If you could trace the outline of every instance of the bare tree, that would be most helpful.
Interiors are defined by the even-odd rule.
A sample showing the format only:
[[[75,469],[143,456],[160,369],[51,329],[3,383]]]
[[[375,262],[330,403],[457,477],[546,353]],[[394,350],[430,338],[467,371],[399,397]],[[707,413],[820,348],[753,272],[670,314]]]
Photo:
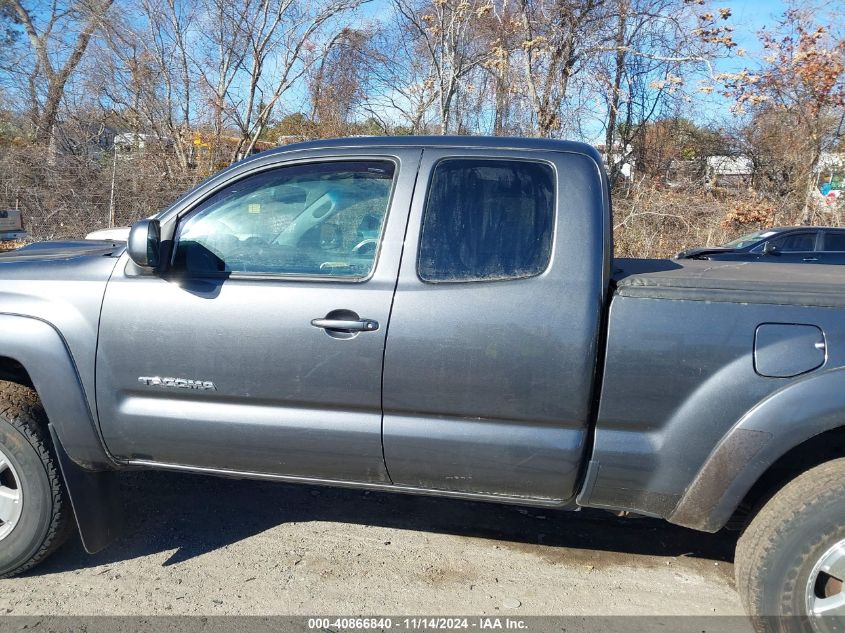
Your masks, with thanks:
[[[150,137],[154,136],[163,157],[170,153],[175,157],[175,167],[184,176],[194,165],[192,135],[193,115],[193,71],[187,39],[190,35],[194,17],[189,3],[180,4],[172,0],[140,0],[130,20],[116,15],[104,30],[104,48],[95,49],[89,82],[92,92],[99,93],[104,97],[102,105],[106,111],[113,110],[129,128],[139,143],[143,135],[145,146],[153,142]],[[172,167],[169,161],[166,166],[169,173]]]
[[[248,32],[253,2],[234,3],[229,0],[208,0],[200,3],[201,19],[200,38],[202,43],[194,52],[201,89],[208,96],[211,112],[212,139],[210,145],[210,162],[213,167],[229,159],[223,159],[222,138],[232,110],[230,97],[234,82],[239,75],[249,50]]]
[[[791,8],[773,32],[763,32],[759,35],[765,51],[762,67],[755,71],[744,70],[738,73],[725,75],[728,95],[735,96],[739,110],[749,110],[755,115],[753,122],[759,129],[756,134],[751,130],[751,147],[768,153],[770,163],[766,170],[772,180],[779,178],[784,186],[787,182],[800,193],[801,223],[809,223],[813,219],[817,172],[823,151],[841,143],[845,129],[845,36],[834,34],[830,26],[813,24],[813,13]],[[761,151],[754,151],[759,160]],[[773,165],[779,165],[779,169],[772,170]]]
[[[25,8],[20,0],[9,0],[17,18],[23,26],[34,57],[28,81],[31,120],[36,140],[42,142],[52,142],[61,103],[68,81],[80,63],[93,36],[101,27],[113,0],[81,0],[68,3],[53,2],[37,10]]]
[[[605,0],[518,0],[523,39],[522,44],[525,82],[536,124],[537,135],[547,137],[560,128],[561,107],[566,98],[570,80],[583,66],[584,60],[589,60],[600,44],[603,33],[604,11]]]
[[[249,13],[245,35],[248,43],[247,53],[242,63],[245,94],[229,93],[228,100],[232,108],[232,115],[240,137],[233,152],[233,160],[251,154],[280,99],[306,71],[315,60],[309,54],[316,49],[315,38],[322,34],[332,21],[360,5],[362,0],[330,0],[320,3],[306,3],[299,0],[261,0],[254,3]]]
[[[371,34],[368,30],[344,28],[327,42],[317,60],[311,67],[307,77],[308,88],[311,104],[311,119],[314,123],[319,135],[323,137],[340,136],[349,133],[356,112],[363,100],[368,87],[368,62],[372,57]]]
[[[413,35],[431,67],[435,83],[440,129],[441,135],[452,132],[455,116],[453,110],[456,95],[466,77],[489,57],[490,53],[480,38],[475,37],[475,28],[479,20],[491,11],[493,7],[482,0],[436,0],[422,4],[409,0],[393,0],[403,26]]]
[[[421,50],[424,45],[414,37],[415,31],[401,19],[383,26],[373,34],[372,56],[368,66],[368,82],[369,88],[361,107],[371,117],[379,121],[384,129],[397,129],[413,134],[419,134],[428,131],[429,114],[437,99],[438,95],[435,71],[427,55]]]
[[[729,9],[722,9],[715,13],[708,11],[698,12],[696,6],[703,3],[676,0],[609,0],[607,24],[609,28],[604,50],[609,56],[598,56],[601,65],[591,74],[599,80],[599,92],[606,97],[607,111],[605,139],[611,182],[617,181],[622,166],[629,158],[634,142],[644,129],[644,125],[662,113],[667,100],[680,95],[688,77],[698,74],[709,80],[714,78],[712,61],[735,46],[732,36],[732,27],[724,22],[732,15]]]
[[[492,104],[491,123],[490,128],[494,136],[514,132],[513,116],[515,107],[514,98],[519,91],[518,74],[514,67],[522,40],[520,22],[516,17],[515,0],[493,0],[490,13],[478,25],[479,36],[485,39],[489,55],[482,65],[486,76],[482,76],[478,82],[477,98],[478,119],[484,118],[484,109],[489,110]]]

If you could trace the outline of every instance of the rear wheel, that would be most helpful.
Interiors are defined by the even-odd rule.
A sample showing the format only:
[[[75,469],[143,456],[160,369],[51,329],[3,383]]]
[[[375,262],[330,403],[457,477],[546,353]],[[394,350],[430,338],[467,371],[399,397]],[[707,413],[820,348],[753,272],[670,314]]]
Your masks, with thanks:
[[[757,514],[738,542],[735,567],[738,591],[758,630],[769,632],[810,631],[820,633],[845,632],[845,491],[845,459],[837,459],[818,466],[802,474],[784,487]]]
[[[31,568],[58,548],[70,532],[69,509],[55,456],[46,436],[46,417],[35,392],[18,384],[0,382],[0,577],[10,576]]]

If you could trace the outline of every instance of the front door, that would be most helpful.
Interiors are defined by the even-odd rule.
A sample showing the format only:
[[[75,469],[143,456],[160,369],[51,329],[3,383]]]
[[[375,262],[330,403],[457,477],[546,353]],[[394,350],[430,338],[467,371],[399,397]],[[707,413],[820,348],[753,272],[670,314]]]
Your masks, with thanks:
[[[97,361],[97,405],[102,432],[108,449],[121,460],[327,480],[387,482],[381,447],[381,381],[384,344],[419,151],[405,150],[380,155],[345,154],[244,167],[173,217],[173,268],[163,276],[139,273],[124,257],[108,285],[103,306]]]
[[[814,232],[801,232],[789,234],[769,240],[769,244],[776,249],[772,256],[763,256],[762,261],[770,261],[774,263],[819,263],[820,255],[816,248],[818,233]]]

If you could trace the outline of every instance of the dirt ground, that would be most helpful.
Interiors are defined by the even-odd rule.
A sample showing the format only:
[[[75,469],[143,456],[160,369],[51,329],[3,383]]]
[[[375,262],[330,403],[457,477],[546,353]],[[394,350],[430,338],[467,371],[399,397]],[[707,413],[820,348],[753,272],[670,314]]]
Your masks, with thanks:
[[[132,532],[100,554],[88,556],[76,537],[45,562],[22,577],[0,581],[0,614],[23,615],[295,615],[408,615],[499,615],[734,615],[743,612],[733,586],[732,554],[736,536],[729,533],[700,534],[651,519],[621,519],[600,511],[560,512],[410,496],[161,473],[130,474],[125,483],[132,508]]]

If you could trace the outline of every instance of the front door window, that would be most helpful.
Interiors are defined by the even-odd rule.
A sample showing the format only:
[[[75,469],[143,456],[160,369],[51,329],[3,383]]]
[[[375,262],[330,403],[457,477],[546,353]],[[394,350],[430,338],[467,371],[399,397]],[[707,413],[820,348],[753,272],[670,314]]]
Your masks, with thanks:
[[[278,168],[248,176],[218,191],[182,220],[177,235],[176,268],[191,274],[227,274],[238,273],[284,276],[366,278],[373,270],[380,237],[391,194],[395,166],[390,161],[341,161]]]

